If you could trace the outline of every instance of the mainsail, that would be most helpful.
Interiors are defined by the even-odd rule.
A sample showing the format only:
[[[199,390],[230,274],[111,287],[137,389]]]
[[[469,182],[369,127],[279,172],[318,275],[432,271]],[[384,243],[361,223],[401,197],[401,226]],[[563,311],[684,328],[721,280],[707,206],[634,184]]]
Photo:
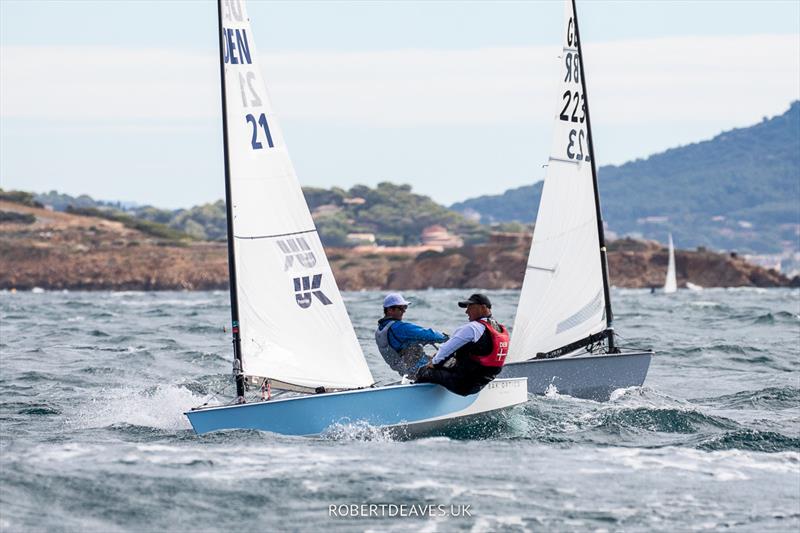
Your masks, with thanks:
[[[603,331],[607,328],[608,288],[604,280],[605,259],[599,217],[599,205],[594,180],[588,109],[580,47],[573,2],[565,0],[565,27],[562,37],[561,74],[552,147],[521,293],[507,360],[511,362],[527,360],[541,353],[547,353]]]
[[[223,111],[227,137],[228,197],[234,267],[232,272],[234,320],[238,317],[243,375],[269,378],[283,384],[300,387],[351,388],[370,386],[374,381],[364,358],[296,176],[258,64],[255,44],[243,0],[222,0],[220,5],[221,31],[221,60],[223,67]]]
[[[663,293],[673,293],[677,291],[676,273],[673,240],[670,232],[668,239],[668,265],[665,283],[663,289]]]

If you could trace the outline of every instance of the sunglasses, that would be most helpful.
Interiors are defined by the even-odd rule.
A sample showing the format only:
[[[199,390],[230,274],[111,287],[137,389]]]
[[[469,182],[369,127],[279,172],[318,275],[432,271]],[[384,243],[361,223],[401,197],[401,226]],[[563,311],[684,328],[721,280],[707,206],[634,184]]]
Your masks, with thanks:
[[[408,306],[391,306],[390,309],[396,309],[403,310],[403,311],[407,310]]]

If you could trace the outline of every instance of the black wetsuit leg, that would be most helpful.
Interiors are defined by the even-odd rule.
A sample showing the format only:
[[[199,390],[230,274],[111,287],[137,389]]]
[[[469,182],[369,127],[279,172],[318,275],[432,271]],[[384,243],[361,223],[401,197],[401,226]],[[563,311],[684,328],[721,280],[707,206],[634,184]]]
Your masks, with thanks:
[[[432,368],[424,367],[419,370],[416,377],[416,383],[434,383],[442,385],[450,391],[461,396],[466,396],[477,393],[487,384],[493,380],[499,369],[488,369],[485,371],[481,368],[474,368],[469,365],[465,365],[461,363],[457,363],[453,368]]]

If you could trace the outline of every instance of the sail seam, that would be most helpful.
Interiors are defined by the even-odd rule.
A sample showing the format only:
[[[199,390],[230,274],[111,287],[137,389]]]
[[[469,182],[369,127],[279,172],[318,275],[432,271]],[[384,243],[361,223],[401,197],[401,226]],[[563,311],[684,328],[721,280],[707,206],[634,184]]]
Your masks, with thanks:
[[[316,232],[316,229],[310,229],[312,230],[307,230],[289,233],[268,235],[254,236],[246,236],[234,235],[234,238],[239,239],[250,240],[265,239],[290,236],[303,234]]]

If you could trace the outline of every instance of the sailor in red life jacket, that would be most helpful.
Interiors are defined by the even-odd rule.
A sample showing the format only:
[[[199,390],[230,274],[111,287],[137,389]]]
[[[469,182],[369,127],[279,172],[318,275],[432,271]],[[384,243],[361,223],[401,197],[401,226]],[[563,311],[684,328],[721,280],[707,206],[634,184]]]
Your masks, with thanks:
[[[473,294],[467,300],[458,302],[459,307],[465,308],[470,321],[453,332],[449,340],[441,345],[437,353],[429,364],[419,370],[416,376],[416,383],[436,383],[442,385],[452,392],[464,396],[475,394],[494,379],[501,370],[508,352],[509,336],[507,329],[491,317],[491,302],[485,294]]]

